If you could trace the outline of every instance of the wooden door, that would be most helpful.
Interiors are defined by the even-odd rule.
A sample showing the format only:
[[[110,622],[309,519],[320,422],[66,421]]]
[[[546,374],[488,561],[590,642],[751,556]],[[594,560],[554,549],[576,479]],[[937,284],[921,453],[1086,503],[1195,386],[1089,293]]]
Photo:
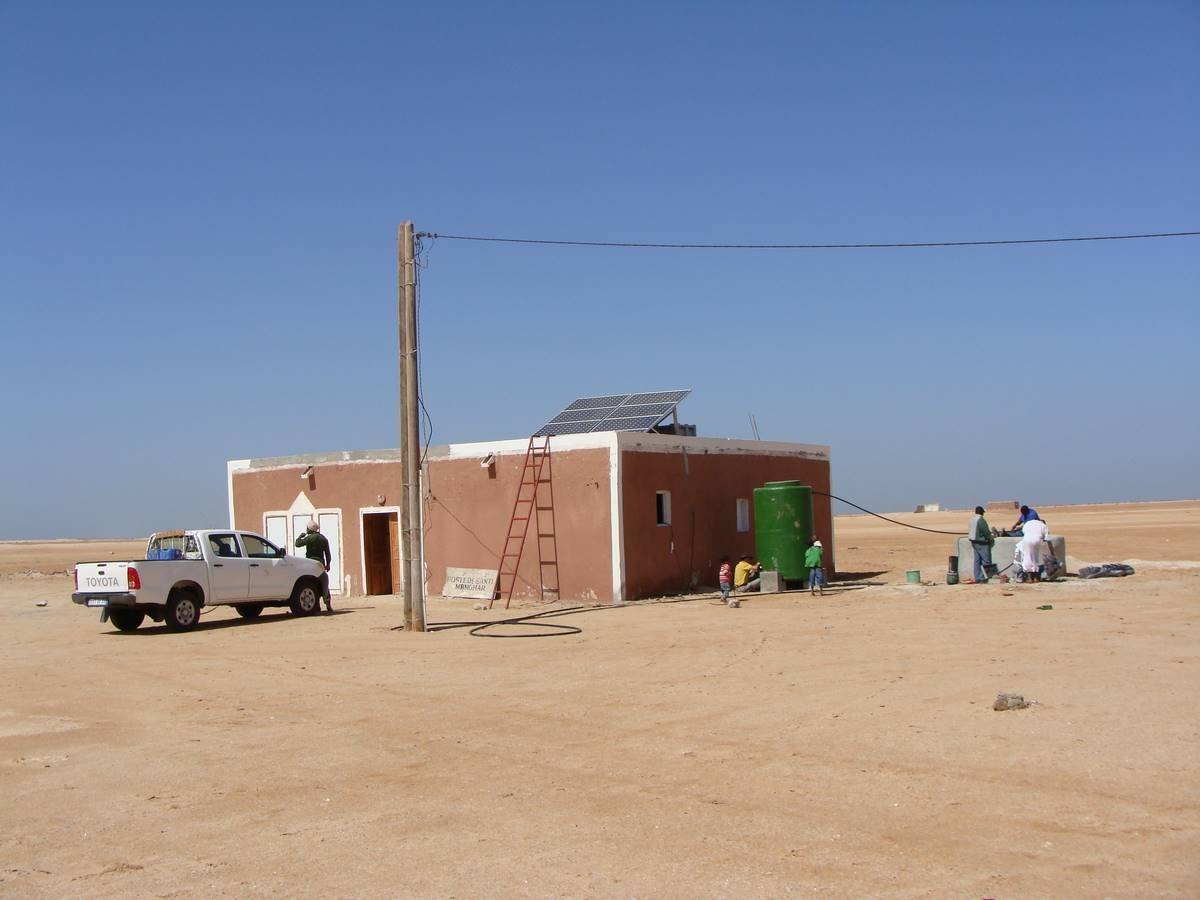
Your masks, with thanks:
[[[398,518],[398,514],[390,513],[388,517],[388,544],[387,551],[390,562],[391,576],[391,594],[398,594],[402,593],[402,581],[401,577],[402,563],[400,556],[400,542]]]
[[[364,552],[366,569],[366,594],[373,595],[396,593],[395,582],[399,567],[394,561],[395,557],[393,551],[397,537],[397,515],[393,513],[363,513]]]

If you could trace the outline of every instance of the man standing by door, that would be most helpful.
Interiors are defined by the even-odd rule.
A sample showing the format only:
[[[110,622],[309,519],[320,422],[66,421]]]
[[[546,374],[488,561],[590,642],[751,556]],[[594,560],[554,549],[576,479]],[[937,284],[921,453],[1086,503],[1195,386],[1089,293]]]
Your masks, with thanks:
[[[320,532],[320,527],[318,522],[314,520],[308,523],[305,534],[296,537],[296,547],[305,547],[307,558],[320,562],[324,568],[321,578],[321,587],[327,611],[332,612],[331,597],[328,574],[332,559],[328,541]]]

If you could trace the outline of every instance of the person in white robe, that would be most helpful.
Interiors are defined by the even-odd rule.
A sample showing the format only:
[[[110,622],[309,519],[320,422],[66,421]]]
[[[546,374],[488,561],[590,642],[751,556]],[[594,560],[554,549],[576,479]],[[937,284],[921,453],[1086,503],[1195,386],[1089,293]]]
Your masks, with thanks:
[[[1040,580],[1039,570],[1042,565],[1048,531],[1047,526],[1039,518],[1024,522],[1022,539],[1018,546],[1020,551],[1021,561],[1023,570],[1031,580]]]

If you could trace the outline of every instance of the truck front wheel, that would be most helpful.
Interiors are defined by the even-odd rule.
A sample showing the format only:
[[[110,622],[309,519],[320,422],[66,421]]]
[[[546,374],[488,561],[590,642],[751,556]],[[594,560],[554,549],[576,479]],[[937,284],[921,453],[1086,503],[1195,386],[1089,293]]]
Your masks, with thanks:
[[[177,631],[184,631],[192,629],[197,623],[199,616],[199,603],[195,593],[189,590],[177,590],[172,591],[168,598],[165,610],[165,623],[170,630]]]
[[[137,629],[143,622],[146,616],[145,612],[135,609],[109,609],[109,619],[120,632],[131,632]]]
[[[298,616],[312,615],[320,609],[320,588],[318,583],[310,579],[299,582],[294,589],[290,604],[291,611]]]

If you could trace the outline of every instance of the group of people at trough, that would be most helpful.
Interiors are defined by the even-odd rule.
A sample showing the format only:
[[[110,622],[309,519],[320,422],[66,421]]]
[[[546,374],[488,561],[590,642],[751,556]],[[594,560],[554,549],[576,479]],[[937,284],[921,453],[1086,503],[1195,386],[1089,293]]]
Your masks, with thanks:
[[[987,583],[990,577],[997,576],[1009,581],[1008,576],[999,573],[991,557],[997,536],[1022,538],[1016,545],[1012,563],[1007,568],[1015,569],[1014,581],[1035,582],[1054,577],[1062,571],[1064,562],[1055,558],[1048,539],[1049,533],[1048,527],[1034,508],[1022,504],[1018,520],[1006,531],[996,531],[986,521],[984,507],[977,506],[968,524],[967,533],[973,552],[973,577],[976,584]]]
[[[986,584],[992,577],[1005,581],[1034,582],[1054,579],[1065,571],[1065,560],[1057,559],[1049,539],[1049,529],[1037,510],[1027,505],[1021,505],[1018,518],[1009,529],[1001,531],[992,528],[986,519],[984,506],[976,506],[965,533],[973,551],[973,584]],[[727,555],[721,558],[718,574],[718,582],[722,601],[732,607],[740,605],[736,594],[760,590],[762,566],[752,555],[742,555],[735,566]],[[809,540],[803,562],[807,570],[803,586],[813,594],[822,594],[826,580],[822,561],[823,545],[815,536]],[[1012,562],[1001,570],[992,559],[997,537],[1018,537]]]

